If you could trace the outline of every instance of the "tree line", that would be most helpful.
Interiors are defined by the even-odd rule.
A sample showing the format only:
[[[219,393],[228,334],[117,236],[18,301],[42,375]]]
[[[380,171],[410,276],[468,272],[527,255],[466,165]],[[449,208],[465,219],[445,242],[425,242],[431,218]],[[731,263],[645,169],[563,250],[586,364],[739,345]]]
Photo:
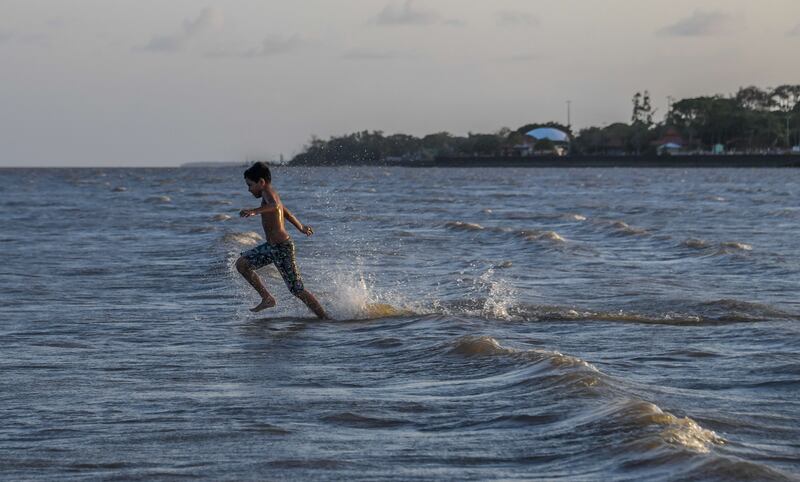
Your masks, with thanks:
[[[438,156],[516,156],[515,147],[526,142],[526,132],[541,127],[553,127],[568,133],[572,141],[568,151],[573,154],[591,155],[606,154],[654,154],[661,141],[680,138],[684,150],[692,151],[709,151],[719,145],[726,151],[750,152],[785,149],[800,143],[800,85],[783,85],[773,89],[762,89],[753,86],[740,88],[736,94],[694,97],[673,102],[663,119],[657,123],[649,92],[637,92],[632,99],[633,108],[630,122],[619,122],[601,127],[588,127],[574,133],[570,127],[557,122],[527,124],[516,129],[503,128],[493,133],[470,133],[464,137],[442,132],[418,137],[405,134],[386,135],[381,131],[361,131],[323,140],[314,136],[300,153],[292,159],[291,164],[370,164],[393,160],[409,160],[432,159]],[[532,147],[539,152],[553,150],[552,142],[542,140]]]

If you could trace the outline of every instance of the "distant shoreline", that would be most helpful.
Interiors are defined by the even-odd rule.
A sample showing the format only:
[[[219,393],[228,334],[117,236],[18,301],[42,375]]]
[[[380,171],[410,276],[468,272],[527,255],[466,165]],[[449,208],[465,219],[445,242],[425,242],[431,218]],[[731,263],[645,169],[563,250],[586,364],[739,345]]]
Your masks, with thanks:
[[[301,164],[289,163],[284,164],[268,163],[271,167],[285,168],[302,167],[398,167],[425,168],[641,168],[645,169],[654,168],[800,168],[800,155],[704,155],[638,156],[623,155],[611,156],[570,156],[500,157],[440,157],[433,160],[407,161],[383,161],[356,163],[327,164],[305,163]],[[55,169],[159,169],[200,168],[248,168],[250,163],[236,162],[192,162],[173,166],[0,166],[0,170]]]
[[[468,167],[559,168],[610,168],[614,167],[633,168],[800,168],[800,155],[689,155],[657,156],[632,156],[628,155],[600,156],[566,156],[562,157],[552,156],[522,157],[440,157],[430,161],[404,161],[383,164],[389,166],[420,167]]]

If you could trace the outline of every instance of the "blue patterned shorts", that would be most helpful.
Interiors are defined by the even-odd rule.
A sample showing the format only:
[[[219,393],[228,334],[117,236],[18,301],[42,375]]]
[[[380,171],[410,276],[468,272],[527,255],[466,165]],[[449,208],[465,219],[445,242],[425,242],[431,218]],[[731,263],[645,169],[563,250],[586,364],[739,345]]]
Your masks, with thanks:
[[[304,287],[295,258],[295,244],[290,238],[288,241],[277,244],[264,243],[249,250],[241,253],[242,255],[255,270],[267,265],[273,263],[281,275],[289,291],[295,295],[303,291]]]

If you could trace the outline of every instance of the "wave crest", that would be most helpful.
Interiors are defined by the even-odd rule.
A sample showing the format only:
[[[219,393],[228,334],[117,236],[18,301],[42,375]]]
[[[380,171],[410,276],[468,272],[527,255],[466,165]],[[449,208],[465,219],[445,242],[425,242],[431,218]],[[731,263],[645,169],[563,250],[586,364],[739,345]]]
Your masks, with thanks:
[[[485,229],[484,227],[479,224],[475,223],[471,223],[459,221],[453,222],[446,222],[445,227],[450,229],[464,231],[481,231]]]
[[[253,231],[248,232],[234,233],[227,233],[222,237],[222,241],[226,243],[236,244],[246,246],[253,246],[258,244],[263,241],[263,238],[257,233]]]
[[[656,427],[660,430],[657,435],[659,440],[656,446],[666,443],[672,445],[677,445],[698,453],[708,453],[712,445],[722,445],[726,442],[713,431],[702,427],[689,417],[680,418],[668,412],[663,411],[660,407],[652,403],[639,400],[630,400],[617,409],[617,416],[632,423],[639,428]],[[649,436],[638,440],[638,442],[648,445]]]
[[[735,242],[724,242],[720,244],[721,250],[726,251],[752,251],[753,249],[752,245],[744,243],[733,241]]]
[[[612,228],[616,230],[619,234],[627,236],[642,236],[650,233],[645,229],[633,227],[622,221],[616,221],[611,224]]]

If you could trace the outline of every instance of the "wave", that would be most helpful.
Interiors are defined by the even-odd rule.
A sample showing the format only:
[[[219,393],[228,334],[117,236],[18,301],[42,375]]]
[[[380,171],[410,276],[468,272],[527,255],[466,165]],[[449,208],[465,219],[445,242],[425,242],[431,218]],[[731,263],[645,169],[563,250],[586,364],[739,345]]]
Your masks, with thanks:
[[[171,203],[172,201],[171,197],[164,195],[160,195],[162,196],[153,196],[146,199],[146,202],[150,203],[159,204],[164,204]]]
[[[800,320],[800,315],[791,313],[765,304],[732,299],[720,299],[701,303],[697,307],[702,313],[703,318],[719,321],[737,322],[747,321],[794,320]]]
[[[521,350],[504,347],[494,338],[490,336],[477,336],[467,335],[456,340],[450,352],[466,356],[486,356],[490,355],[494,356],[501,355],[520,357],[530,361],[538,361],[547,360],[555,367],[581,367],[586,368],[593,372],[600,372],[597,368],[590,364],[578,358],[563,354],[559,352],[533,349],[534,350]]]
[[[543,240],[550,241],[558,243],[564,243],[567,241],[555,231],[547,231],[526,230],[518,232],[525,240],[532,241],[536,241]]]
[[[622,221],[615,221],[611,223],[611,226],[618,234],[626,236],[642,236],[650,234],[646,229],[638,228],[633,227]]]
[[[218,214],[210,218],[214,221],[223,221],[230,220],[231,218],[231,216],[226,214]]]
[[[715,243],[704,239],[694,238],[688,238],[680,244],[683,247],[695,250],[708,252],[712,256],[721,256],[743,254],[753,250],[753,245],[736,241]]]
[[[623,437],[634,437],[620,444],[622,452],[627,452],[633,447],[646,452],[668,446],[674,446],[697,453],[708,453],[713,446],[722,445],[726,442],[713,431],[705,428],[689,417],[678,417],[662,409],[653,403],[625,395],[626,390],[624,386],[589,363],[579,358],[554,351],[538,349],[521,350],[504,346],[491,336],[464,336],[454,341],[449,353],[467,357],[504,357],[527,364],[535,370],[518,370],[516,377],[510,377],[513,387],[522,383],[565,391],[594,398],[600,394],[606,401],[572,417],[571,425],[589,427],[594,431],[602,431],[606,436],[610,432]],[[499,391],[511,387],[494,387]]]
[[[428,306],[384,303],[370,300],[355,302],[345,310],[340,307],[336,311],[345,316],[339,319],[354,320],[436,315],[472,317],[511,322],[541,322],[552,321],[591,322],[595,321],[663,325],[690,325],[694,326],[776,321],[800,321],[800,314],[791,313],[768,305],[736,300],[720,300],[700,303],[693,305],[684,303],[685,311],[669,311],[650,313],[621,310],[602,311],[559,306],[512,303],[513,295],[507,292],[507,287],[501,285],[489,289],[496,292],[494,297],[446,302],[434,302]],[[490,345],[475,350],[492,350]],[[478,346],[485,342],[473,340]]]
[[[446,222],[445,227],[450,229],[464,231],[482,231],[486,229],[479,224],[458,221],[454,222]]]
[[[721,251],[727,252],[748,251],[752,251],[753,249],[752,245],[744,243],[736,242],[722,242],[720,246]]]
[[[436,305],[441,314],[474,316],[490,319],[518,322],[567,321],[583,322],[597,321],[631,323],[674,325],[700,325],[776,321],[800,321],[800,314],[791,313],[765,304],[735,300],[719,300],[699,303],[673,302],[682,309],[651,313],[626,310],[595,310],[561,306],[515,303],[507,293],[493,296],[488,297],[453,301]]]
[[[689,238],[682,242],[681,245],[692,249],[706,249],[711,245],[708,241],[701,239],[693,238]]]
[[[234,233],[228,233],[223,236],[221,240],[225,243],[242,245],[245,246],[253,246],[258,244],[262,242],[263,238],[257,233],[253,231],[248,232]]]
[[[513,236],[529,241],[547,241],[557,243],[565,243],[566,239],[556,232],[551,230],[517,229],[502,227],[485,227],[479,224],[459,221],[445,223],[445,227],[449,229],[459,231],[478,232],[482,231]]]

